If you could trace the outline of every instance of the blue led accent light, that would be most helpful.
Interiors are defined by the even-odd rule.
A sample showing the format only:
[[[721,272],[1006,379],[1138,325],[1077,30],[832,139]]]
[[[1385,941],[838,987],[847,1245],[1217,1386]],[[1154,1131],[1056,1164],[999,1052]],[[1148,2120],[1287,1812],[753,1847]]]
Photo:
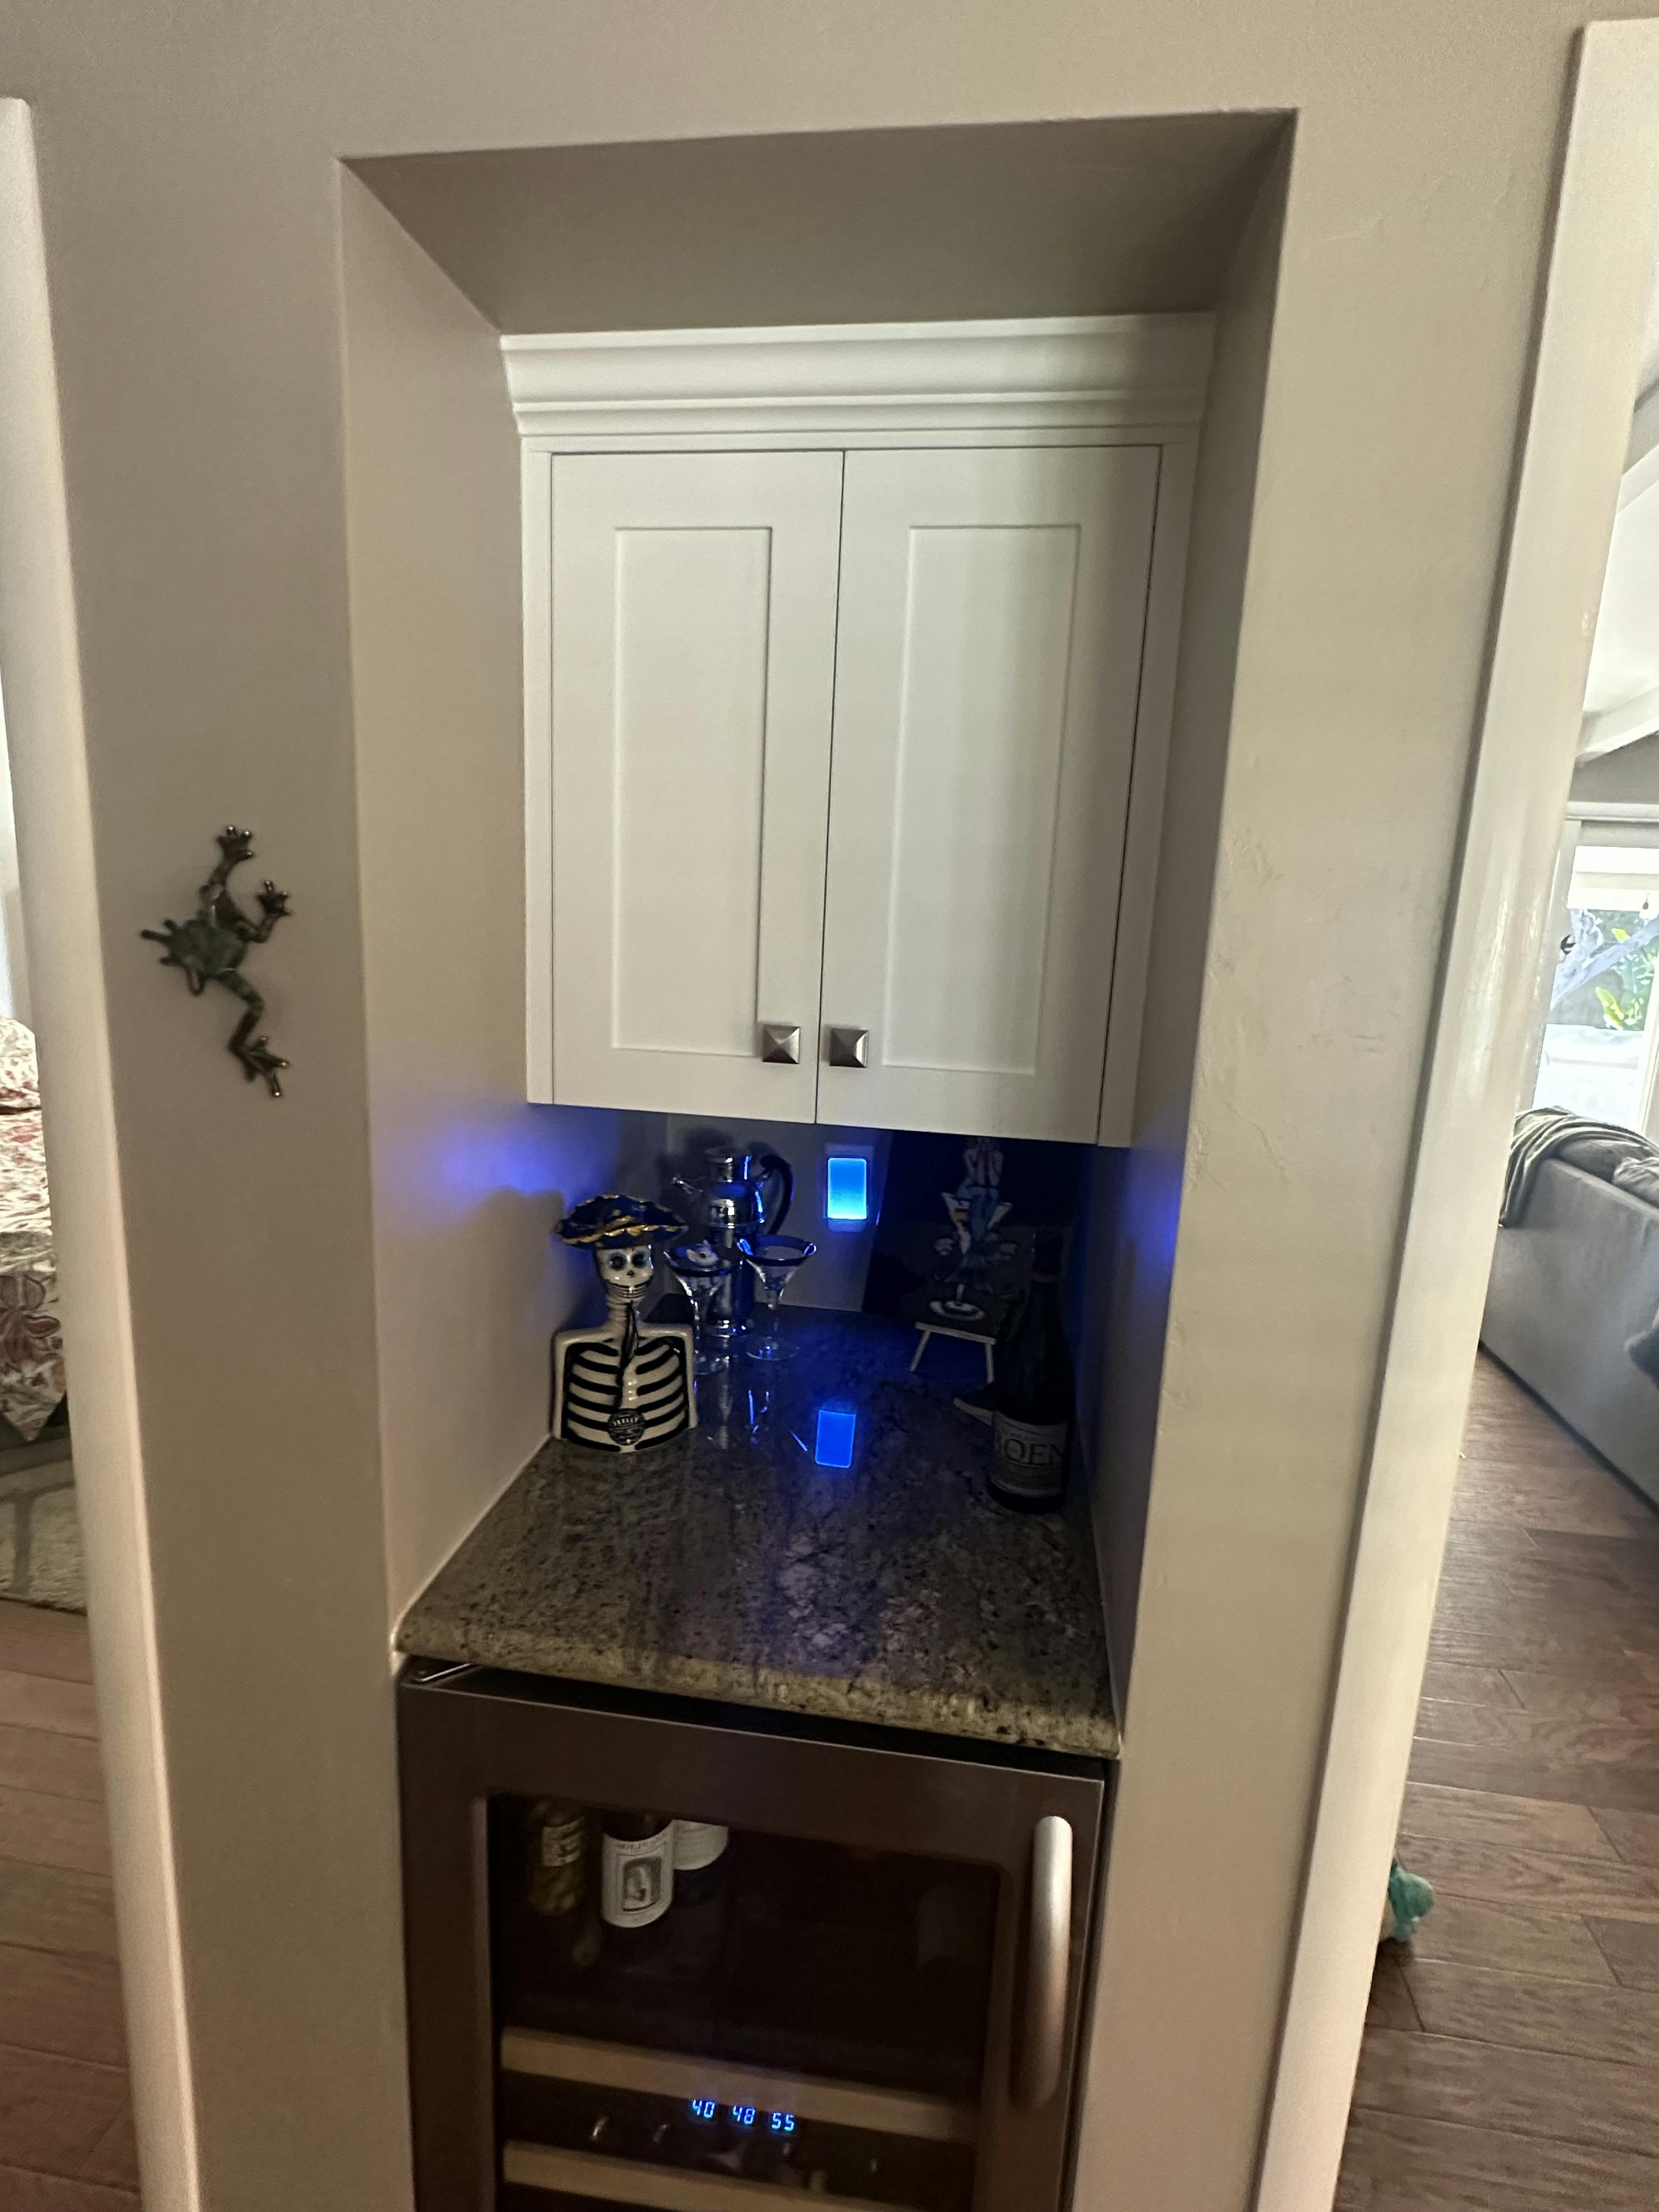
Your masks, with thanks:
[[[776,2133],[793,2133],[796,2127],[795,2116],[792,2113],[774,2111],[769,2116],[769,2124],[771,2131]]]
[[[853,1463],[857,1428],[857,1413],[855,1407],[831,1401],[817,1409],[814,1452],[815,1463],[822,1467],[838,1469],[849,1469]]]
[[[829,1223],[845,1226],[863,1225],[869,1218],[868,1185],[868,1162],[864,1157],[831,1153],[826,1157],[825,1218]]]
[[[751,2106],[734,2106],[730,2108],[732,2119],[740,2127],[746,2129],[752,2127],[757,2118],[757,2108]]]
[[[718,2107],[716,2100],[710,2099],[690,2100],[690,2109],[692,2117],[701,2121],[708,2122],[713,2121],[716,2116]]]

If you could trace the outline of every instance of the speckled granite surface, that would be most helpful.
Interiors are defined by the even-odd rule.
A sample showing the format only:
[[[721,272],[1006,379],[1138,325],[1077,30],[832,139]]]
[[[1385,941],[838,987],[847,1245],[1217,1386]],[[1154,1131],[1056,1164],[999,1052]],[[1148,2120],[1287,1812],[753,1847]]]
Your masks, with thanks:
[[[907,1374],[914,1332],[865,1319],[785,1311],[798,1358],[768,1371],[746,1362],[700,1386],[700,1429],[682,1441],[627,1459],[547,1444],[406,1613],[397,1640],[406,1654],[1097,1756],[1117,1748],[1097,1580],[1086,1534],[1076,1516],[1015,1515],[990,1503],[984,1485],[989,1431],[954,1411],[943,1388]],[[843,1471],[814,1463],[818,1408],[831,1400],[857,1411],[853,1465]]]

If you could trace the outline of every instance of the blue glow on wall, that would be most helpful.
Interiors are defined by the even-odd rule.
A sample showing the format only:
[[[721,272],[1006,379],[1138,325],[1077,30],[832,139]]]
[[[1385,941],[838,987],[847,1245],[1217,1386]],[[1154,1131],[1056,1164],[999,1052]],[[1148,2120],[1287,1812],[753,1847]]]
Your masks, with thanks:
[[[861,1156],[830,1154],[827,1156],[825,1216],[828,1222],[845,1225],[861,1225],[868,1221],[868,1161]]]
[[[857,1428],[857,1409],[848,1406],[831,1402],[820,1407],[817,1412],[814,1452],[815,1464],[830,1468],[848,1469],[853,1463]]]

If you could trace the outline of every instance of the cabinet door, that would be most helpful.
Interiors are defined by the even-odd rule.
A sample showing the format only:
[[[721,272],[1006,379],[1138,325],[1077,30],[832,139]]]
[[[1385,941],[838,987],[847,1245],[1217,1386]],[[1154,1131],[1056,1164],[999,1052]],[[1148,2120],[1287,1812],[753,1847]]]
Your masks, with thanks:
[[[1158,473],[1156,448],[994,448],[851,453],[845,474],[823,988],[819,1118],[835,1121],[1093,1142],[1098,1117]],[[869,1033],[864,1067],[831,1063],[830,1026]]]
[[[553,465],[551,595],[553,1098],[561,1103],[806,1121],[814,1112],[842,457],[837,453],[559,457]],[[801,1030],[797,1064],[762,1059],[761,1024]]]

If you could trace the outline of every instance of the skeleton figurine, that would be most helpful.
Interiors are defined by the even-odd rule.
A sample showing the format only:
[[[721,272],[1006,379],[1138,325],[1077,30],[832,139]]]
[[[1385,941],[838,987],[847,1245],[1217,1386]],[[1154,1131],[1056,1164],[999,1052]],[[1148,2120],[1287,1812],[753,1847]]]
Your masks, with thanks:
[[[605,1292],[608,1317],[599,1328],[560,1331],[555,1338],[553,1435],[599,1450],[630,1454],[678,1437],[696,1425],[692,1330],[684,1325],[642,1325],[637,1313],[653,1273],[652,1239],[682,1232],[684,1224],[667,1209],[635,1198],[607,1194],[588,1200],[561,1220],[556,1232],[564,1243],[590,1249]]]

